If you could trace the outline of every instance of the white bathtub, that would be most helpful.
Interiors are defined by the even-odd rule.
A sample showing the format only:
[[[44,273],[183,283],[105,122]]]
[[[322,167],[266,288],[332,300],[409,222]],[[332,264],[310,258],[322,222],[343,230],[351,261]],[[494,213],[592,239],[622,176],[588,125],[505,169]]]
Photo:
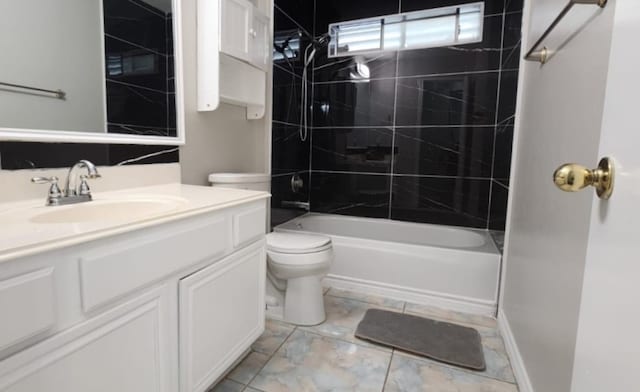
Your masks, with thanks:
[[[325,283],[330,286],[345,289],[353,289],[403,300],[443,307],[455,310],[493,315],[496,309],[499,273],[501,256],[487,231],[480,230],[386,220],[311,213],[277,226],[274,231],[319,233],[332,237],[335,259]]]

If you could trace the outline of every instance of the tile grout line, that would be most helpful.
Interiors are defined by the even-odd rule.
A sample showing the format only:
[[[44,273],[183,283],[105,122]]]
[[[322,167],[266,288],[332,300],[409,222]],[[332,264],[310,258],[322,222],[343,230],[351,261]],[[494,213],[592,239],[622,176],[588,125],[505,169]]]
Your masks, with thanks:
[[[291,331],[278,347],[272,352],[274,353],[269,354],[267,359],[264,363],[252,378],[245,384],[239,383],[246,386],[243,390],[249,388],[251,384],[267,364],[280,349],[289,339],[293,333],[297,330],[297,326],[293,326],[293,328]],[[251,351],[247,358],[252,352],[261,353],[250,348]],[[239,362],[238,366],[242,363],[243,362]],[[234,381],[236,380],[231,380]]]
[[[389,203],[387,217],[388,219],[392,219],[393,186],[394,173],[395,167],[395,151],[396,133],[397,111],[398,89],[398,82],[397,77],[394,81],[394,98],[393,119],[391,154],[390,153],[391,161],[390,167],[389,188]],[[396,68],[395,72],[396,76],[398,75],[399,59],[399,54],[400,53],[396,52]],[[400,10],[401,8],[401,0],[400,0],[399,5]]]

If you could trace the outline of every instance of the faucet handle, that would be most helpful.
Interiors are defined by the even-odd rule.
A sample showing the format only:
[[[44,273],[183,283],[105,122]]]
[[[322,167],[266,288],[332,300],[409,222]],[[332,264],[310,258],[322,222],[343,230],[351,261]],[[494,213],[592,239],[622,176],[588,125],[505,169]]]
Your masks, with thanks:
[[[37,184],[43,184],[50,183],[51,185],[48,192],[47,199],[47,205],[56,205],[59,201],[62,196],[62,193],[58,185],[58,179],[55,175],[51,177],[35,177],[31,178],[31,182]]]
[[[81,182],[79,188],[78,195],[83,196],[91,195],[90,187],[89,186],[87,180],[89,177],[86,175],[82,175],[80,176]]]

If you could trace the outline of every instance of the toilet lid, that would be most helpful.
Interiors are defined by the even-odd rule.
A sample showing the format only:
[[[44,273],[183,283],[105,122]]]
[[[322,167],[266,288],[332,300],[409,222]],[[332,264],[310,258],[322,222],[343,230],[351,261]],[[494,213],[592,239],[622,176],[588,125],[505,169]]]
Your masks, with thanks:
[[[331,243],[330,237],[319,235],[314,235],[294,233],[273,232],[266,236],[267,248],[272,251],[291,254],[311,253],[323,250],[329,247]]]

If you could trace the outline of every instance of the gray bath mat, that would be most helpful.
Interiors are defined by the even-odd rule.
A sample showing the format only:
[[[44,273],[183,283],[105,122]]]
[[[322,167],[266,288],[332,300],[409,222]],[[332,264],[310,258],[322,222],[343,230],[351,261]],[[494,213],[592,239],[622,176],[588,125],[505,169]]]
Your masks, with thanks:
[[[359,338],[443,362],[475,370],[485,370],[485,363],[480,335],[475,329],[454,324],[411,315],[376,309],[369,309],[358,326],[355,335]]]

